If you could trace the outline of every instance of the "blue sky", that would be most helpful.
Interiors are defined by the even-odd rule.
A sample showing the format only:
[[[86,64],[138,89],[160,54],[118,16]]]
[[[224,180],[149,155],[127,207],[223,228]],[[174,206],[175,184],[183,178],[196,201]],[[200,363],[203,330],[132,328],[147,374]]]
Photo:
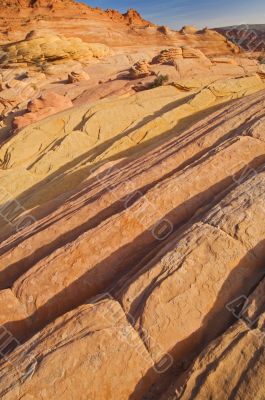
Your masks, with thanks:
[[[109,8],[117,9],[123,12],[130,8],[134,8],[141,12],[144,17],[160,25],[168,25],[174,29],[178,29],[184,25],[196,25],[199,29],[205,26],[214,27],[241,24],[265,23],[265,0],[174,0],[134,0],[130,1],[124,0],[82,0],[93,7],[99,6],[104,9]]]

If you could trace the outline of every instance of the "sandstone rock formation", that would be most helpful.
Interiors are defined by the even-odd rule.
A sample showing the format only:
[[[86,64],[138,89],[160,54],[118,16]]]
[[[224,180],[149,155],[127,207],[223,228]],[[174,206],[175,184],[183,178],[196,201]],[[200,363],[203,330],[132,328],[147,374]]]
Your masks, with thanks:
[[[182,58],[182,48],[178,47],[174,48],[166,49],[162,51],[161,52],[161,53],[153,58],[152,63],[154,64],[158,63],[161,64],[165,64],[174,65],[175,60],[181,58]]]
[[[222,35],[210,30],[203,32],[198,32],[194,29],[186,28],[190,31],[188,35],[170,29],[165,27],[158,27],[142,18],[136,10],[129,10],[124,14],[111,10],[104,11],[99,8],[93,8],[81,3],[70,0],[65,1],[61,0],[26,1],[10,0],[0,4],[0,37],[2,36],[4,42],[9,41],[20,41],[30,29],[47,29],[55,33],[68,37],[78,37],[89,43],[93,42],[102,43],[110,47],[115,46],[139,46],[139,44],[144,46],[171,45],[179,45],[180,43],[199,48],[207,53],[214,54],[221,52],[224,54],[231,54],[237,47],[225,39]]]
[[[157,64],[155,63],[174,65],[175,61],[181,59],[186,58],[191,59],[195,58],[196,59],[206,59],[205,55],[198,49],[193,48],[186,46],[182,46],[184,47],[177,47],[164,50],[157,56],[153,58],[152,63]]]
[[[233,314],[237,321],[222,336],[210,343],[208,347],[200,354],[186,374],[175,383],[171,387],[160,399],[190,399],[192,395],[194,399],[205,399],[214,398],[218,399],[230,397],[234,399],[238,399],[247,398],[252,400],[257,399],[262,399],[265,394],[264,386],[261,382],[264,372],[264,342],[265,336],[264,327],[264,296],[265,283],[264,278],[261,282],[249,297],[243,296],[236,298],[229,303],[227,307]],[[241,306],[241,311],[236,311],[237,305]]]
[[[1,279],[0,301],[4,304],[8,296],[12,314],[1,311],[1,320],[7,330],[25,344],[13,350],[11,362],[4,358],[0,367],[0,382],[1,398],[10,400],[23,396],[55,398],[69,398],[80,390],[80,398],[123,399],[156,398],[170,386],[169,399],[182,388],[182,372],[205,346],[209,345],[189,372],[183,396],[189,400],[191,394],[207,399],[219,395],[218,386],[212,382],[199,386],[197,376],[205,377],[205,369],[225,352],[228,368],[221,363],[214,371],[220,389],[227,393],[237,385],[238,397],[246,385],[238,376],[246,370],[248,359],[244,357],[237,374],[229,374],[235,364],[230,364],[233,354],[222,349],[230,348],[240,357],[240,350],[247,343],[246,352],[261,351],[257,339],[253,339],[242,324],[229,327],[234,321],[234,315],[226,306],[243,293],[248,296],[264,277],[265,234],[264,225],[258,222],[264,219],[265,160],[264,115],[265,95],[263,91],[224,105],[206,117],[181,130],[179,125],[172,128],[172,135],[146,144],[139,153],[134,148],[130,158],[123,152],[96,166],[82,185],[73,187],[71,192],[63,194],[29,213],[37,220],[3,240],[0,247]],[[170,93],[176,93],[171,86],[137,94],[137,102],[146,97],[150,105],[151,93],[161,100],[166,94],[164,120],[177,119],[178,105],[170,100]],[[94,105],[94,109],[86,110],[86,122],[81,111],[67,123],[79,129],[81,119],[90,133],[98,123],[90,121],[98,110],[101,122],[104,108],[112,106],[105,100]],[[32,156],[23,161],[12,154],[6,166],[8,170],[31,164],[32,174],[42,160],[39,153],[31,149]],[[262,286],[258,290],[259,298],[251,300],[248,317],[256,316],[263,307]],[[168,129],[161,117],[142,127],[143,135],[160,125],[160,135]],[[45,147],[40,127],[49,133],[47,122],[41,122],[37,130],[36,145]],[[63,164],[62,139],[51,150]],[[139,141],[141,130],[137,125],[126,135]],[[211,87],[211,94],[225,93],[224,83]],[[106,126],[97,131],[105,137],[105,150],[110,147]],[[200,105],[197,95],[188,104],[193,107]],[[126,371],[122,385],[117,384],[125,365]],[[123,131],[121,120],[116,122],[114,129]],[[234,94],[238,79],[229,83]],[[12,149],[19,145],[18,139],[12,138]],[[21,143],[27,147],[28,130]],[[262,368],[257,359],[255,366],[261,375]],[[211,344],[227,328],[229,332]],[[81,132],[71,132],[75,141]],[[221,384],[220,375],[227,385]],[[258,394],[257,384],[253,393]],[[64,137],[68,128],[64,125]],[[184,103],[183,114],[188,105]],[[52,117],[54,129],[56,119]]]
[[[10,366],[11,370],[2,365],[0,369],[1,398],[5,399],[20,396],[31,396],[36,399],[43,397],[52,399],[59,398],[71,399],[72,388],[76,387],[74,393],[81,399],[93,398],[98,399],[128,399],[133,392],[132,400],[141,398],[152,381],[151,377],[146,376],[153,363],[138,334],[128,322],[120,305],[115,300],[103,300],[94,304],[87,304],[57,320],[52,325],[28,342],[26,347],[17,348]],[[9,389],[12,384],[12,374],[15,379],[21,379],[22,385],[14,385],[11,394]],[[125,368],[134,370],[121,380]],[[60,368],[57,362],[61,363]],[[5,382],[4,386],[2,378]],[[141,381],[141,385],[137,384]]]
[[[45,118],[49,116],[57,113],[61,111],[72,107],[72,101],[68,98],[49,91],[47,91],[38,98],[29,102],[27,106],[27,112],[21,116],[15,117],[13,121],[13,127],[15,130],[19,130],[24,127]]]
[[[237,63],[235,59],[226,57],[213,57],[215,58],[211,58],[211,60],[213,63],[220,64],[226,64],[237,65]]]
[[[224,35],[224,37],[231,41],[241,48],[242,50],[246,51],[255,52],[259,52],[264,53],[265,49],[265,25],[263,24],[251,25],[253,24],[242,24],[240,25],[221,28],[216,28],[216,31]]]
[[[139,61],[133,65],[129,71],[129,75],[127,76],[131,79],[134,79],[143,78],[151,75],[152,73],[150,69],[150,65],[149,64],[146,60],[141,60],[143,61]]]
[[[205,58],[204,54],[198,49],[191,48],[187,46],[184,46],[182,49],[183,58]]]
[[[26,36],[25,40],[15,43],[8,44],[2,47],[0,54],[1,65],[8,67],[22,63],[40,65],[49,62],[56,62],[66,60],[90,60],[94,57],[97,58],[108,55],[109,51],[108,47],[102,44],[89,44],[84,42],[79,38],[65,38],[62,36],[44,32],[38,32],[34,31]]]
[[[202,88],[192,89],[188,92],[180,87],[169,86],[158,88],[153,91],[141,92],[129,97],[118,99],[107,99],[94,105],[84,105],[54,116],[41,123],[24,129],[5,143],[0,150],[1,165],[5,172],[3,177],[7,190],[16,197],[22,194],[24,190],[41,181],[43,188],[36,191],[27,199],[23,203],[26,208],[35,206],[46,201],[55,195],[70,189],[83,180],[95,165],[117,158],[119,154],[128,156],[137,150],[144,148],[149,142],[154,144],[163,133],[173,134],[175,125],[182,129],[189,126],[200,117],[199,113],[224,102],[244,96],[264,88],[264,83],[258,76],[254,76],[240,79],[221,80]],[[56,177],[57,185],[49,181],[51,176]],[[71,160],[70,171],[64,164]],[[54,142],[58,143],[57,152],[54,152]],[[69,173],[74,175],[74,179],[69,178]],[[109,115],[110,111],[113,117],[110,121]],[[17,168],[20,168],[17,176]],[[149,117],[154,114],[154,118]]]
[[[124,14],[111,9],[104,11],[69,0],[6,0],[0,7],[1,66],[0,74],[0,397],[4,400],[73,400],[184,400],[263,399],[265,395],[262,379],[264,373],[265,247],[265,73],[258,59],[239,52],[239,48],[215,31],[186,26],[179,32],[147,22],[133,9]]]
[[[80,72],[72,71],[68,74],[68,79],[69,83],[73,83],[80,82],[85,80],[89,80],[90,78],[88,74],[83,71]]]
[[[180,32],[183,34],[193,34],[197,32],[198,30],[195,26],[189,25],[191,26],[185,26],[181,28]]]

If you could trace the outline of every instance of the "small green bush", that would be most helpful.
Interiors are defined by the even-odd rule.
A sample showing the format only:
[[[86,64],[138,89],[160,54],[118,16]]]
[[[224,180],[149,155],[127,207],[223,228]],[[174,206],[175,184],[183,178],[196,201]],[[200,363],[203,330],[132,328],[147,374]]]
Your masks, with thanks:
[[[169,79],[168,75],[158,75],[155,79],[150,85],[150,88],[154,88],[162,86],[169,81]]]

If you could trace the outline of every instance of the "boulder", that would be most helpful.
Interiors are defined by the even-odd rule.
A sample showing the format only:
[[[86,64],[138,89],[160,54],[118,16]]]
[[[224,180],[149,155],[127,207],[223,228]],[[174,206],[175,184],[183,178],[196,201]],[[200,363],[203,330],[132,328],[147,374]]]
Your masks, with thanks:
[[[76,72],[77,71],[73,71],[68,74],[68,82],[71,83],[75,83],[83,81],[86,81],[90,79],[89,75],[84,71]]]
[[[131,79],[135,79],[142,78],[152,75],[152,72],[150,71],[150,67],[149,63],[145,60],[141,60],[143,61],[139,61],[136,63],[130,68],[128,77]]]
[[[180,398],[184,400],[200,400],[232,398],[236,400],[247,399],[252,400],[263,399],[265,395],[265,389],[263,384],[261,383],[265,372],[264,361],[265,354],[264,347],[265,334],[264,329],[265,315],[264,311],[265,303],[264,299],[265,281],[264,279],[249,297],[242,295],[235,298],[226,305],[235,318],[236,322],[219,337],[211,342],[200,354],[194,361],[186,373],[182,376],[176,379],[168,391],[161,396],[160,400],[176,400]]]
[[[15,130],[19,130],[24,127],[56,113],[69,108],[72,107],[72,101],[68,98],[66,96],[62,96],[50,91],[46,91],[48,92],[42,93],[40,97],[29,102],[27,106],[27,110],[25,114],[21,116],[15,117],[13,121],[13,127]]]

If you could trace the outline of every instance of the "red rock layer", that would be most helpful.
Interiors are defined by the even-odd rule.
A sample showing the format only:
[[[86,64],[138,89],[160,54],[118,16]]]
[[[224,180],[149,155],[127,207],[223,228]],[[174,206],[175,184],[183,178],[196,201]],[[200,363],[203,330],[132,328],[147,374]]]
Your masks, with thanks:
[[[158,27],[142,18],[140,14],[135,10],[131,9],[123,14],[117,11],[110,9],[104,11],[99,8],[92,8],[84,4],[76,2],[72,0],[48,0],[28,1],[10,0],[0,4],[0,34],[4,42],[8,41],[21,40],[29,30],[38,29],[42,29],[51,31],[62,34],[67,37],[79,37],[88,42],[95,42],[107,44],[109,46],[140,46],[175,45],[186,44],[198,47],[207,53],[216,54],[232,54],[237,48],[218,33],[210,30],[196,32],[196,29],[191,32],[189,30],[180,32],[173,31],[166,27]]]

